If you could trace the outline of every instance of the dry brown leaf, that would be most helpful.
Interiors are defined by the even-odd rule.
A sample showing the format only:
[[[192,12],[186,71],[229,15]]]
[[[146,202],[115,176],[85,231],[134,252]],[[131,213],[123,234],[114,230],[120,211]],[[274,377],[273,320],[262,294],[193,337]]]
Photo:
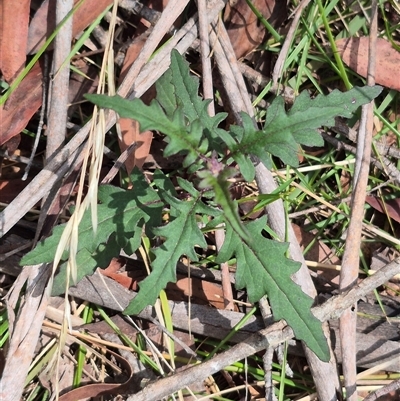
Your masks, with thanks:
[[[0,4],[1,15],[0,22],[0,68],[5,80],[10,84],[18,74],[24,68],[26,59],[26,51],[28,36],[28,31],[30,7],[30,0],[21,0],[17,1],[11,0],[3,0]]]
[[[63,395],[59,397],[59,401],[72,401],[109,395],[114,394],[124,394],[129,390],[136,378],[133,373],[132,368],[127,360],[120,355],[110,350],[106,351],[111,354],[112,357],[122,365],[128,378],[125,382],[121,383],[96,383],[87,385],[74,389]]]
[[[229,36],[231,42],[237,58],[241,58],[247,55],[257,48],[264,40],[266,32],[265,28],[250,8],[245,0],[238,0],[231,5],[229,1],[226,7],[224,19]],[[271,0],[253,0],[253,5],[272,25],[279,21],[278,23],[282,22],[282,17],[286,15],[286,2]]]
[[[309,251],[305,254],[305,259],[319,263],[337,265],[341,264],[340,260],[332,251],[326,244],[318,240],[311,247]],[[292,226],[297,239],[302,250],[304,250],[316,236],[304,230],[299,226],[293,223],[292,222]],[[331,271],[323,269],[320,273],[324,278],[325,280],[329,280],[333,283],[337,283],[338,277],[339,272],[334,270]]]
[[[367,196],[366,198],[366,202],[372,207],[376,210],[384,214],[388,214],[392,220],[394,220],[398,222],[400,222],[400,199],[398,199],[386,200],[384,205],[383,202],[379,198],[371,196]]]
[[[31,180],[31,179],[24,181],[23,182],[20,178],[16,178],[18,179],[2,180],[0,178],[0,198],[1,202],[5,203],[9,203],[28,185]]]
[[[113,258],[109,265],[106,269],[99,269],[101,274],[110,278],[114,280],[120,284],[124,287],[130,290],[137,290],[137,277],[134,278],[130,276],[128,276],[128,272],[124,271],[120,271],[124,264],[123,259]]]
[[[21,135],[15,135],[6,142],[3,144],[2,148],[6,150],[8,153],[8,155],[13,155],[17,150],[21,140]],[[3,171],[1,171],[1,175],[3,176]],[[1,116],[1,112],[0,110],[0,114]]]
[[[320,263],[340,264],[340,259],[331,251],[327,245],[320,241],[315,241],[310,250],[306,253],[306,259],[312,261]],[[292,226],[299,244],[303,250],[315,239],[315,235],[312,234],[304,230],[299,226],[293,223],[292,222]]]
[[[347,193],[349,190],[351,182],[352,177],[350,172],[345,170],[346,169],[342,169],[340,177],[340,183],[341,193]]]
[[[194,303],[202,305],[209,304],[219,309],[224,309],[224,301],[222,288],[215,284],[194,277],[189,280],[187,276],[179,275],[176,283],[168,283],[167,287],[168,299],[176,301],[186,301],[190,295],[192,303]],[[135,271],[121,271],[125,261],[122,259],[113,258],[109,265],[106,269],[99,269],[100,273],[116,281],[127,289],[137,291],[138,289],[138,282],[145,278],[144,272],[136,269]]]
[[[379,37],[377,40],[376,53],[376,64],[375,79],[376,83],[395,90],[400,90],[400,81],[399,77],[400,63],[400,53],[392,47],[391,43]],[[337,48],[344,62],[352,69],[364,78],[367,76],[368,60],[368,55],[369,37],[354,38],[350,38],[340,39],[336,41]]]
[[[178,275],[178,279],[176,283],[169,283],[167,286],[168,298],[175,301],[187,301],[189,296],[191,297],[191,302],[198,304],[209,304],[218,309],[225,309],[223,292],[221,287],[209,282],[194,277],[190,279],[186,277]]]
[[[38,61],[32,69],[9,98],[5,105],[0,106],[0,145],[5,143],[18,134],[24,129],[34,114],[40,107],[42,99],[42,70]]]
[[[119,144],[121,152],[125,151],[133,142],[137,142],[138,145],[134,152],[130,155],[125,162],[125,165],[129,175],[135,166],[141,169],[145,161],[149,154],[153,137],[153,133],[150,131],[140,132],[140,128],[139,123],[135,120],[125,118],[121,118],[119,121],[122,135],[122,141],[119,140]],[[128,49],[121,72],[120,81],[121,82],[138,56],[142,48],[146,41],[148,35],[144,33],[134,40]],[[145,94],[142,98],[143,100],[146,96]]]
[[[29,33],[27,49],[27,54],[33,54],[37,52],[51,33],[55,30],[55,2],[53,1],[49,3],[49,0],[45,0],[35,14],[29,27]],[[85,0],[73,16],[73,37],[77,35],[98,17],[105,9],[108,5],[112,4],[113,0]],[[76,4],[78,0],[73,1]]]
[[[122,152],[128,148],[131,143],[136,142],[138,146],[135,150],[131,155],[125,162],[125,164],[128,174],[130,174],[135,166],[141,169],[147,158],[149,154],[152,141],[153,137],[153,133],[150,131],[140,132],[139,124],[136,120],[126,119],[121,118],[120,123],[122,134],[122,141],[119,141],[120,148]]]

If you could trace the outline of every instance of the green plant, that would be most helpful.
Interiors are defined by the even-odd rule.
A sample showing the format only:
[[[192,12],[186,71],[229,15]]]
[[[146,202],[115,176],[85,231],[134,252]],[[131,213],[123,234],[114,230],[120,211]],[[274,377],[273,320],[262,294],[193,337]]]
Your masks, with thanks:
[[[134,190],[129,191],[106,185],[99,189],[98,230],[93,234],[90,213],[86,213],[79,228],[79,244],[77,259],[79,279],[92,272],[98,266],[106,266],[122,247],[126,252],[133,253],[139,248],[143,229],[148,238],[162,243],[152,249],[154,255],[151,274],[140,283],[140,292],[123,313],[132,314],[140,312],[146,305],[153,304],[161,290],[170,282],[176,280],[176,264],[184,254],[193,261],[199,260],[194,247],[206,248],[205,231],[224,228],[227,237],[215,261],[220,263],[235,257],[237,262],[236,284],[237,288],[246,288],[251,302],[256,302],[267,293],[276,319],[285,319],[293,329],[297,338],[303,340],[323,360],[329,360],[328,348],[319,322],[310,312],[312,301],[290,278],[298,270],[299,264],[285,257],[289,245],[268,239],[263,235],[267,222],[265,217],[252,221],[242,221],[237,210],[237,203],[230,198],[228,179],[240,173],[233,167],[234,161],[246,181],[252,181],[255,173],[253,160],[258,157],[266,166],[271,166],[271,156],[279,157],[284,163],[297,166],[299,145],[318,146],[324,143],[317,130],[321,126],[333,126],[335,116],[350,117],[359,106],[370,101],[380,93],[381,87],[354,88],[344,93],[334,91],[326,96],[320,95],[312,100],[305,91],[298,97],[290,110],[286,113],[283,98],[277,97],[269,107],[263,129],[257,129],[248,114],[242,113],[243,126],[230,126],[229,131],[219,128],[226,116],[223,112],[211,118],[207,112],[208,102],[198,97],[198,81],[190,75],[188,63],[175,50],[171,56],[171,67],[157,82],[157,97],[148,107],[139,99],[128,101],[116,96],[86,95],[89,100],[102,107],[114,109],[121,116],[138,120],[142,130],[157,130],[165,134],[168,144],[164,152],[165,158],[179,153],[184,155],[183,166],[192,177],[191,182],[178,176],[177,181],[181,191],[177,193],[170,179],[158,170],[150,186],[139,171],[133,171]],[[54,233],[23,258],[21,264],[33,264],[52,261],[63,227],[55,228]],[[65,292],[66,270],[64,263],[55,279],[53,293]],[[169,209],[169,221],[162,226],[162,214]],[[199,227],[199,217],[208,222],[204,228]],[[68,259],[68,251],[64,251],[63,260]]]

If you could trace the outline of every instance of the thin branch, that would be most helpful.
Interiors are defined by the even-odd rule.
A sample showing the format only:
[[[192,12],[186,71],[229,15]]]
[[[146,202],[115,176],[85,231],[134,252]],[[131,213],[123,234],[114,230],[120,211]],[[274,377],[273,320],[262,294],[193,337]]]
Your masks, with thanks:
[[[46,153],[46,161],[47,163],[62,146],[65,141],[68,104],[69,80],[69,64],[64,62],[68,57],[71,50],[72,32],[72,28],[73,16],[62,26],[55,38],[54,45],[54,54],[52,70],[52,79],[49,97],[47,138]],[[59,24],[72,9],[74,4],[73,0],[58,0],[56,6],[56,23]]]
[[[207,13],[206,0],[197,0],[198,5],[199,23],[199,33],[201,54],[202,70],[203,95],[204,99],[210,99],[211,101],[208,107],[208,111],[210,116],[215,115],[212,76],[210,53],[209,32],[210,26],[208,22]]]
[[[307,7],[311,0],[303,0],[296,10],[294,17],[289,30],[286,36],[285,41],[281,49],[272,74],[272,91],[276,92],[278,89],[278,81],[282,74],[284,68],[284,64],[286,59],[293,40],[295,34],[297,29],[297,26],[303,10]]]
[[[344,291],[352,287],[357,283],[359,264],[363,218],[366,193],[368,182],[372,145],[373,113],[374,101],[362,107],[362,113],[357,143],[357,150],[353,188],[354,190],[351,205],[351,217],[345,247],[340,275],[340,290]],[[342,362],[346,395],[349,401],[358,401],[357,388],[356,343],[357,305],[355,304],[344,312],[340,319],[340,335],[342,355]],[[370,32],[368,75],[367,81],[368,85],[374,85],[375,81],[374,77],[376,60],[377,16],[377,1],[373,0],[372,5],[372,14]]]

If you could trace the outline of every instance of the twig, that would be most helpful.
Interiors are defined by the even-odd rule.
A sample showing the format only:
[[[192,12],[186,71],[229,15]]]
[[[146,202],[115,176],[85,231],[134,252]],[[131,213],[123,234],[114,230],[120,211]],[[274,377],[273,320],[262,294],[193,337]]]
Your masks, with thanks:
[[[126,169],[124,164],[125,162],[135,149],[137,148],[138,144],[137,142],[134,142],[128,146],[121,154],[116,161],[115,161],[113,166],[104,178],[102,179],[101,184],[107,184],[111,182],[119,171],[121,169]]]
[[[277,401],[277,397],[275,395],[273,383],[272,378],[272,365],[274,353],[278,350],[276,349],[282,345],[280,344],[276,346],[271,346],[267,347],[263,356],[264,377],[265,383],[264,387],[265,389],[265,397],[266,401]],[[265,327],[268,327],[269,325],[268,321],[270,316],[272,316],[272,312],[269,304],[267,296],[263,296],[259,302],[259,306]]]
[[[139,55],[129,70],[123,81],[118,93],[121,97],[126,97],[130,91],[130,87],[126,85],[126,82],[134,82],[145,63],[149,60],[164,36],[168,31],[171,26],[182,12],[186,6],[189,0],[170,0],[168,3],[151,33],[148,39],[144,45]]]
[[[310,2],[310,0],[303,0],[295,12],[295,15],[293,19],[292,23],[288,32],[284,43],[281,49],[273,71],[272,76],[272,90],[276,92],[278,89],[278,80],[281,76],[284,66],[285,61],[291,45],[295,32],[296,32],[298,23],[303,10]]]
[[[386,172],[390,179],[399,185],[400,185],[400,171],[396,167],[390,160],[385,157],[381,155],[380,158],[384,165],[382,165],[380,161],[374,157],[371,157],[371,162],[375,167],[384,172]],[[321,134],[325,140],[333,145],[337,149],[343,149],[356,155],[357,151],[355,147],[346,143],[341,142],[336,138],[326,133],[321,133]]]
[[[214,39],[218,39],[217,46],[219,43],[219,51],[216,55],[219,70],[221,75],[225,75],[224,85],[229,84],[237,95],[239,95],[239,99],[233,105],[233,111],[239,112],[242,111],[246,111],[251,116],[255,115],[252,105],[243,77],[240,71],[239,64],[237,60],[225,26],[219,20],[218,25],[214,24],[215,33],[212,35]],[[229,91],[229,87],[225,87],[229,98],[233,102],[233,97]],[[223,63],[225,67],[220,66],[219,63]],[[241,121],[240,117],[236,120]]]
[[[351,216],[342,263],[342,269],[340,273],[340,290],[344,291],[354,286],[358,280],[359,255],[361,243],[362,223],[364,212],[365,199],[368,180],[372,144],[373,114],[374,101],[362,107],[362,114],[358,136],[353,190],[353,196],[351,204]],[[344,380],[346,391],[346,396],[349,401],[358,401],[357,388],[356,344],[357,304],[344,312],[340,319],[340,334]],[[370,32],[368,73],[367,84],[374,85],[375,81],[374,77],[376,60],[377,16],[377,1],[373,0],[372,5],[372,14]]]
[[[375,401],[379,398],[383,396],[389,394],[387,393],[392,392],[400,390],[400,379],[398,379],[383,387],[375,391],[364,398],[364,401]]]
[[[157,23],[161,15],[161,12],[150,8],[144,5],[138,0],[121,0],[119,4],[120,7],[133,12],[145,19],[153,25]]]
[[[335,120],[335,126],[331,129],[339,134],[343,134],[353,142],[357,142],[357,131],[354,129],[349,127],[347,123],[343,118],[337,117]],[[400,149],[393,145],[387,145],[377,142],[375,146],[379,151],[382,156],[388,156],[393,157],[400,160]]]
[[[209,32],[210,26],[208,22],[207,15],[206,0],[197,0],[198,5],[199,25],[199,33],[201,54],[202,70],[203,94],[204,99],[210,99],[211,101],[208,107],[208,111],[210,116],[215,116],[212,76],[211,61],[210,57]]]
[[[69,84],[69,63],[64,61],[68,59],[71,48],[73,21],[73,16],[71,16],[60,29],[55,38],[52,68],[49,85],[49,96],[46,98],[47,104],[42,102],[42,108],[48,112],[47,119],[47,136],[45,158],[45,164],[47,165],[55,154],[61,149],[65,140],[67,119]],[[52,188],[43,198],[41,211],[34,241],[36,243],[42,232],[43,227],[55,224],[63,204],[60,191],[61,185]],[[60,0],[56,2],[56,24],[60,23],[70,12],[74,6],[73,0]],[[48,212],[52,206],[55,210],[56,209],[52,217]],[[72,191],[72,184],[68,187]],[[35,142],[39,139],[38,134]]]
[[[0,399],[3,401],[13,401],[21,399],[31,359],[36,347],[37,339],[40,333],[48,301],[49,291],[46,287],[47,279],[49,275],[49,270],[45,265],[28,266],[24,269],[15,282],[12,289],[7,295],[7,309],[10,328],[9,330],[12,341],[9,342],[9,347],[3,373],[0,382]],[[26,283],[27,287],[25,297],[20,298],[20,292]],[[17,315],[14,313],[18,310]]]
[[[48,109],[48,126],[47,131],[46,162],[48,162],[61,147],[65,139],[67,118],[68,102],[69,74],[69,65],[64,62],[67,59],[71,49],[72,33],[72,24],[73,18],[71,17],[62,27],[55,38],[54,45],[54,54],[52,70],[52,78],[51,87],[49,96],[50,102]],[[57,24],[63,20],[66,15],[70,12],[74,5],[72,0],[64,1],[57,1],[56,8],[56,22]]]
[[[266,394],[265,395],[265,401],[277,401],[277,398],[275,394],[272,378],[272,365],[274,353],[274,347],[270,346],[267,347],[263,356],[264,374],[264,379],[265,383],[264,386]]]
[[[230,278],[229,266],[227,262],[225,262],[220,264],[221,272],[221,278],[222,288],[224,300],[224,306],[226,310],[234,310],[235,308],[233,297],[232,285]],[[217,229],[215,232],[215,240],[218,253],[222,247],[225,240],[225,231],[222,229]]]

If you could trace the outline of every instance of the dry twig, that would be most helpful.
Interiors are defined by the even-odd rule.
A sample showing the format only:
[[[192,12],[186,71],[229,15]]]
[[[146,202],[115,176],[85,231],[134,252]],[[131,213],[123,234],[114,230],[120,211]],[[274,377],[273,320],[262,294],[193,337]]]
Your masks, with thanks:
[[[357,282],[359,265],[359,252],[361,245],[362,222],[364,213],[365,198],[369,172],[372,141],[373,119],[373,109],[374,101],[366,105],[362,106],[362,114],[358,136],[355,173],[353,184],[353,195],[351,205],[351,214],[340,276],[340,289],[343,291],[353,287]],[[346,310],[340,318],[340,337],[342,350],[344,382],[346,390],[346,396],[349,401],[358,401],[356,381],[357,372],[356,359],[356,342],[357,306],[356,305]],[[377,1],[372,1],[372,13],[370,33],[369,60],[367,84],[372,86],[376,83],[374,78],[376,59],[377,17]]]

